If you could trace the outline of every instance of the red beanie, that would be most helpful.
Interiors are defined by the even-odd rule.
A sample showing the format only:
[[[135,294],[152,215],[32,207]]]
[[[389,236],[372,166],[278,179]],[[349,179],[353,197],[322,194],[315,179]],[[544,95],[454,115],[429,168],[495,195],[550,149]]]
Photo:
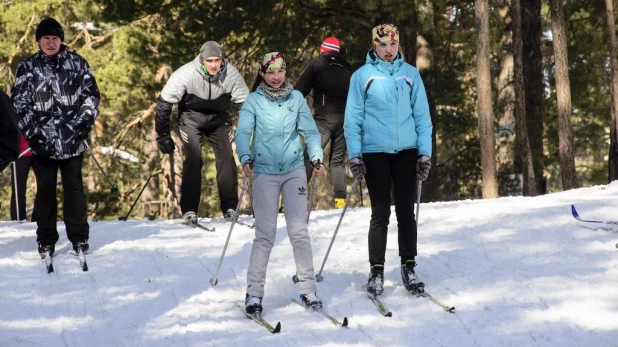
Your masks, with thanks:
[[[340,44],[339,40],[335,37],[329,37],[325,39],[324,40],[320,47],[320,54],[324,53],[325,52],[340,52]]]

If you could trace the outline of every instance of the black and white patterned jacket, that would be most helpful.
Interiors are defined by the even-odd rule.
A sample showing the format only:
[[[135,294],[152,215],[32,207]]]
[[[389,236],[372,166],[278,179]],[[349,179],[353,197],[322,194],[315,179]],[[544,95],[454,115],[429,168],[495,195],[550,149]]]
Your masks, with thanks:
[[[16,109],[19,121],[19,126],[25,139],[29,141],[34,137],[44,137],[45,143],[39,151],[34,154],[60,160],[74,157],[82,153],[85,149],[83,143],[75,140],[75,129],[81,125],[91,130],[98,112],[97,108],[101,97],[94,77],[90,67],[86,60],[78,54],[68,51],[66,46],[62,45],[59,53],[52,57],[45,54],[40,50],[35,54],[21,62],[18,66],[16,74],[16,81],[12,91],[13,102]]]

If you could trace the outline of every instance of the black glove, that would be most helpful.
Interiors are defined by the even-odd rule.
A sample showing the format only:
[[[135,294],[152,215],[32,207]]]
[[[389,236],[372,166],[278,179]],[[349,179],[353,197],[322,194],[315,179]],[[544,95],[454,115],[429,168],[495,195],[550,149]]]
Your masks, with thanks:
[[[416,168],[417,173],[416,175],[418,180],[423,181],[425,181],[428,177],[431,166],[431,161],[430,157],[426,156],[423,155],[418,158]]]
[[[352,158],[349,163],[351,172],[357,180],[361,180],[363,179],[365,174],[366,174],[366,170],[365,165],[361,158]]]
[[[81,142],[88,139],[89,133],[89,129],[85,128],[87,127],[83,125],[77,125],[74,131],[74,137],[76,141],[77,142]]]
[[[46,139],[43,135],[39,133],[32,136],[27,140],[29,146],[33,152],[40,152],[43,147],[44,147],[46,143]]]
[[[165,134],[158,137],[157,140],[158,146],[160,151],[165,154],[170,154],[174,152],[175,150],[175,144],[170,135],[169,134]]]

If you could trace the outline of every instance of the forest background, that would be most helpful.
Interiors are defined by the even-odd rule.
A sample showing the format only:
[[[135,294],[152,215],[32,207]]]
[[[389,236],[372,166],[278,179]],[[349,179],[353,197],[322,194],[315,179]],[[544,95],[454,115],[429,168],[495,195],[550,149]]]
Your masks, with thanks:
[[[423,186],[422,201],[443,201],[517,195],[534,195],[606,183],[617,177],[616,113],[618,102],[611,94],[617,90],[614,0],[407,0],[97,0],[2,0],[0,4],[0,87],[10,93],[17,64],[37,51],[34,32],[40,20],[53,16],[65,27],[65,45],[89,60],[102,94],[99,115],[89,140],[95,156],[118,191],[113,192],[90,156],[85,153],[84,177],[91,220],[115,219],[126,214],[142,188],[146,187],[129,218],[178,218],[183,151],[165,157],[158,152],[154,129],[154,107],[157,96],[172,72],[196,56],[202,43],[211,39],[223,45],[227,59],[240,70],[249,86],[253,83],[257,70],[256,57],[272,48],[285,52],[288,63],[288,80],[293,83],[309,60],[317,57],[320,43],[327,36],[337,36],[341,42],[342,54],[356,69],[362,65],[371,43],[370,28],[385,21],[398,25],[404,59],[420,70],[427,91],[434,128],[434,152],[430,177]],[[205,140],[202,199],[198,216],[220,216],[212,149]],[[10,170],[0,173],[0,220],[9,219]],[[331,177],[319,179],[316,209],[333,208]],[[370,203],[365,190],[356,190],[349,202],[352,207]],[[36,183],[31,172],[27,201],[31,212]],[[247,193],[240,213],[252,213]],[[173,116],[175,144],[180,144]],[[239,187],[245,179],[239,169]],[[349,188],[353,179],[348,170]],[[59,193],[59,212],[63,209]]]

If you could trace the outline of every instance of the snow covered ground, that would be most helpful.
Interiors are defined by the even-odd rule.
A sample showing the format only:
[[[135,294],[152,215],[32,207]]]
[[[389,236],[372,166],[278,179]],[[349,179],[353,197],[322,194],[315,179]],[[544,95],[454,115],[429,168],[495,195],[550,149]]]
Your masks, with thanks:
[[[247,266],[254,231],[240,224],[234,228],[216,287],[208,282],[215,272],[230,225],[221,218],[201,220],[217,229],[214,233],[182,226],[178,221],[91,222],[91,249],[88,259],[90,271],[82,273],[77,258],[71,255],[63,224],[58,224],[61,237],[56,247],[55,273],[47,274],[36,251],[34,223],[0,222],[0,346],[212,346],[229,345],[343,346],[618,346],[618,232],[576,222],[571,215],[571,203],[576,205],[582,218],[618,220],[618,183],[529,198],[514,198],[421,204],[420,213],[418,272],[428,292],[442,302],[456,307],[456,314],[447,313],[426,299],[410,297],[400,283],[395,215],[391,214],[383,302],[394,314],[384,318],[362,292],[368,274],[367,233],[370,211],[367,207],[347,210],[317,289],[329,313],[340,320],[347,316],[351,326],[342,329],[290,302],[298,294],[291,277],[295,272],[292,251],[286,232],[284,219],[280,216],[277,240],[271,256],[264,302],[266,320],[282,323],[281,334],[272,334],[245,317],[233,304],[244,299]],[[313,211],[309,227],[313,245],[315,267],[318,272],[342,210]],[[240,220],[251,221],[249,215]]]

